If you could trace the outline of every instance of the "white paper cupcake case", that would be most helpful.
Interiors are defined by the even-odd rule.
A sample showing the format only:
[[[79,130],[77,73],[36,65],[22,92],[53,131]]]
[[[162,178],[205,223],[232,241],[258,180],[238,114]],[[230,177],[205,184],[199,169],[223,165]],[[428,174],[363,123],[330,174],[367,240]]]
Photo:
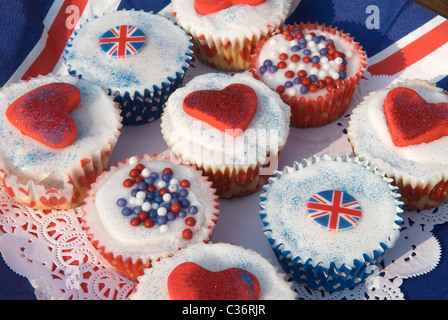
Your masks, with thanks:
[[[190,44],[185,55],[185,65],[172,76],[167,77],[166,81],[159,84],[154,84],[152,87],[144,89],[143,92],[138,91],[132,92],[125,90],[114,90],[110,88],[105,88],[110,96],[114,96],[114,101],[118,103],[121,111],[122,121],[122,125],[139,125],[152,122],[160,117],[162,113],[169,95],[182,85],[185,74],[189,67],[193,54],[193,44],[189,35],[185,32],[188,36],[190,40]],[[69,41],[62,57],[70,75],[82,79],[83,75],[73,68],[66,59],[67,50],[73,45],[71,43],[78,33],[75,29]],[[84,23],[97,18],[100,16],[96,16]],[[177,23],[173,22],[174,25],[178,26]],[[142,9],[138,11],[144,12]]]
[[[303,159],[301,163],[295,161],[293,167],[286,167],[281,171],[276,171],[273,177],[269,179],[269,183],[262,188],[265,192],[260,195],[260,217],[263,223],[263,230],[280,264],[286,273],[290,275],[295,281],[301,284],[305,284],[312,289],[331,291],[341,290],[354,287],[362,282],[368,275],[374,271],[373,267],[381,262],[384,254],[387,249],[393,247],[399,235],[400,226],[404,220],[401,219],[403,202],[399,201],[401,195],[395,192],[399,189],[391,184],[392,179],[386,178],[384,173],[377,170],[376,167],[369,166],[367,162],[363,162],[356,157],[352,158],[346,155],[342,156],[335,156],[324,155],[320,156],[314,156],[309,160]],[[350,263],[344,263],[339,266],[332,262],[329,266],[325,266],[322,262],[316,262],[310,257],[292,256],[287,244],[281,243],[274,237],[270,225],[266,220],[268,214],[265,210],[266,193],[272,183],[276,181],[287,172],[297,171],[320,161],[334,161],[353,162],[365,167],[368,170],[373,172],[389,184],[390,193],[394,200],[397,206],[397,210],[394,223],[394,233],[382,242],[378,244],[378,248],[371,252],[367,252]]]

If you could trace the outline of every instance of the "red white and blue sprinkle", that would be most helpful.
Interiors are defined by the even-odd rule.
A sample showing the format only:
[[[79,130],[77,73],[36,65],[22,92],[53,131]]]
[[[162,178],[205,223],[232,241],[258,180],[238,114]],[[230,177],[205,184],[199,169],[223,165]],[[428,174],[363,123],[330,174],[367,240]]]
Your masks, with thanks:
[[[193,233],[188,227],[194,226],[197,222],[193,216],[198,212],[197,206],[192,205],[188,198],[189,192],[190,182],[185,179],[180,180],[173,176],[173,172],[171,168],[166,168],[159,172],[152,172],[142,164],[131,161],[134,166],[130,171],[129,176],[123,182],[123,186],[130,189],[130,197],[127,199],[123,197],[116,200],[117,206],[121,208],[121,212],[124,216],[129,218],[129,223],[134,227],[142,226],[149,229],[157,225],[160,232],[167,232],[169,222],[178,219],[185,219],[186,228],[182,233],[183,238],[188,239],[192,239]]]
[[[285,40],[290,41],[290,46],[281,46],[276,57],[265,59],[258,70],[261,75],[282,73],[287,80],[283,83],[274,88],[277,92],[282,93],[288,88],[292,88],[296,86],[301,94],[305,94],[309,92],[315,92],[319,89],[325,89],[330,93],[347,78],[347,74],[346,70],[347,62],[345,54],[337,49],[332,39],[328,39],[323,35],[317,35],[313,32],[306,34],[300,30],[292,31],[285,30],[280,36],[284,36]],[[297,72],[297,62],[300,69]],[[275,39],[272,39],[274,44]]]

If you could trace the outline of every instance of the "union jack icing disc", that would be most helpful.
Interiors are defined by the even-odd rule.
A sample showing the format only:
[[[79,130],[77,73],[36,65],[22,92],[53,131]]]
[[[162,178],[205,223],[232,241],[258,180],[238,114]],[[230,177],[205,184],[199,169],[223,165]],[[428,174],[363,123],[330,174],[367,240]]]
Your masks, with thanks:
[[[352,196],[347,193],[337,190],[328,190],[326,191],[320,192],[312,196],[307,202],[306,207],[308,216],[313,222],[330,231],[343,231],[348,230],[356,226],[362,217],[362,212],[358,201]]]
[[[138,28],[134,26],[128,25],[122,25],[110,29],[103,34],[100,39],[99,43],[103,52],[110,57],[117,58],[124,58],[135,55],[145,46],[146,42],[146,37],[142,31]]]

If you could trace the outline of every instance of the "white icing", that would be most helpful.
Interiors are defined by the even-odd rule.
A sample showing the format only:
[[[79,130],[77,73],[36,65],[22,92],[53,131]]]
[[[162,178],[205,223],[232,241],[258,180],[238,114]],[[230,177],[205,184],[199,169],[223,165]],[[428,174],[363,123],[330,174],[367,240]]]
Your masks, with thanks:
[[[270,38],[265,43],[261,49],[256,61],[257,74],[260,76],[261,80],[274,90],[279,86],[285,86],[286,81],[292,81],[297,77],[297,73],[301,70],[306,71],[308,77],[312,74],[316,75],[319,80],[323,80],[328,76],[332,77],[335,81],[340,78],[338,73],[341,62],[340,57],[329,62],[325,55],[320,55],[319,50],[326,47],[327,41],[321,41],[317,44],[311,40],[312,36],[308,33],[313,32],[318,36],[322,35],[327,39],[333,40],[336,50],[345,54],[347,62],[346,68],[347,79],[354,76],[361,69],[361,60],[358,51],[355,47],[354,43],[332,33],[321,30],[303,30],[302,32],[307,40],[307,47],[295,52],[291,51],[291,48],[299,44],[299,40],[295,39],[291,40],[286,40],[284,34],[278,34]],[[282,52],[288,54],[287,67],[274,73],[266,72],[262,75],[259,70],[265,60],[270,59],[275,66],[281,61],[279,57]],[[285,95],[292,96],[305,96],[308,98],[315,98],[319,96],[325,95],[327,91],[326,87],[319,89],[315,92],[309,92],[305,94],[300,92],[301,84],[294,84],[291,88],[286,88]],[[303,53],[307,48],[312,52],[308,57],[319,56],[321,68],[319,69],[313,67],[313,63],[304,63],[303,59],[306,55]],[[300,55],[300,60],[296,62],[291,61],[290,57],[295,54]],[[289,78],[284,75],[289,70],[293,71],[295,75],[294,78]]]
[[[393,144],[387,124],[383,109],[384,101],[388,92],[394,87],[405,87],[413,89],[427,101],[433,103],[441,102],[448,103],[448,96],[441,89],[431,85],[427,81],[413,80],[407,80],[378,91],[374,92],[367,96],[363,102],[354,109],[350,122],[348,133],[356,154],[360,157],[368,160],[373,164],[378,166],[380,170],[393,174],[398,177],[404,177],[411,180],[413,185],[422,180],[425,184],[434,179],[439,180],[448,173],[448,137],[443,137],[429,143],[424,143],[403,147],[398,147]]]
[[[209,240],[211,230],[207,227],[215,225],[212,221],[217,213],[215,195],[210,187],[210,183],[206,183],[200,172],[190,167],[182,165],[177,165],[167,161],[141,160],[142,164],[152,172],[161,173],[164,168],[172,168],[174,177],[180,180],[186,179],[190,181],[188,198],[192,207],[196,206],[199,211],[195,214],[187,214],[186,218],[193,217],[196,221],[195,226],[187,226],[184,218],[178,217],[174,220],[160,226],[156,223],[152,228],[147,228],[142,225],[135,227],[130,224],[130,220],[137,215],[126,216],[122,215],[122,207],[117,205],[117,199],[124,198],[129,204],[131,198],[137,199],[131,195],[131,191],[135,186],[129,188],[123,187],[123,181],[129,178],[129,172],[135,165],[125,165],[105,173],[98,179],[97,184],[92,186],[92,194],[84,208],[86,223],[95,239],[106,246],[107,250],[134,259],[140,258],[145,259],[156,259],[162,256],[166,256],[193,243]],[[191,229],[193,233],[193,238],[188,240],[182,237],[183,229]],[[161,208],[156,203],[151,208],[157,209],[158,213],[162,213]],[[137,201],[132,205],[140,205]]]
[[[380,242],[392,246],[399,234],[396,222],[398,209],[396,201],[387,182],[380,176],[355,162],[336,161],[329,159],[322,159],[315,163],[301,167],[297,170],[286,168],[283,175],[271,181],[266,191],[262,196],[266,198],[262,205],[265,222],[269,223],[270,238],[275,239],[275,245],[284,244],[283,251],[290,251],[292,260],[299,256],[304,262],[311,258],[314,266],[322,262],[327,269],[333,261],[338,268],[343,264],[352,266],[355,259],[364,262],[364,253],[372,257],[374,249],[383,252]],[[357,225],[351,229],[337,232],[328,231],[315,223],[307,215],[306,204],[313,195],[326,190],[338,190],[348,193],[358,201],[362,211],[362,217]]]
[[[230,244],[219,243],[217,244],[197,244],[183,250],[178,251],[174,256],[154,263],[153,267],[145,270],[145,275],[139,278],[139,282],[135,292],[129,297],[133,300],[170,300],[167,285],[169,276],[172,270],[180,264],[184,262],[193,262],[210,271],[216,272],[231,268],[239,268],[247,270],[251,273],[258,279],[260,286],[260,291],[259,300],[288,300],[295,299],[296,293],[290,289],[291,284],[286,282],[283,275],[277,272],[277,271],[270,262],[254,251]]]
[[[99,84],[106,90],[110,89],[113,94],[117,91],[123,94],[129,91],[131,98],[136,90],[142,95],[146,89],[153,93],[153,85],[161,89],[162,83],[169,83],[168,78],[177,79],[177,73],[183,73],[182,68],[187,66],[190,58],[187,54],[191,54],[190,47],[190,37],[179,27],[165,17],[155,14],[138,11],[126,11],[122,10],[107,14],[89,21],[82,25],[68,45],[64,57],[66,64],[70,70],[85,79],[91,80]],[[120,59],[109,57],[102,50],[99,43],[100,38],[108,30],[119,25],[127,25],[136,26],[145,34],[147,43],[136,55]]]
[[[162,130],[164,137],[173,153],[181,156],[184,161],[216,168],[224,166],[233,166],[242,168],[259,163],[263,164],[266,160],[266,156],[269,151],[274,154],[285,144],[289,131],[290,107],[283,103],[278,95],[261,82],[245,74],[237,74],[233,76],[216,73],[210,73],[196,77],[184,87],[176,90],[169,98],[162,116]],[[198,90],[221,90],[233,83],[241,83],[252,87],[256,92],[258,101],[257,110],[248,128],[239,137],[233,137],[218,129],[187,114],[183,109],[183,100],[191,92]]]
[[[48,188],[60,188],[67,184],[69,172],[80,165],[81,160],[107,147],[109,142],[121,126],[120,121],[115,104],[102,88],[90,82],[79,80],[69,76],[50,76],[33,79],[27,82],[16,83],[5,87],[0,91],[0,136],[0,158],[9,175],[15,175],[22,184],[26,184],[29,179]],[[77,86],[81,93],[81,100],[79,106],[70,114],[77,127],[77,137],[73,144],[63,148],[51,148],[27,136],[22,135],[7,119],[5,113],[10,104],[26,93],[40,86],[55,82],[69,83]]]
[[[262,32],[266,33],[269,28],[277,28],[285,19],[291,4],[291,0],[267,0],[263,3],[255,6],[247,5],[235,5],[212,14],[202,15],[197,12],[194,6],[194,0],[172,0],[173,12],[176,12],[176,19],[182,27],[192,34],[198,36],[203,35],[211,40],[215,38],[214,42],[225,44],[229,41],[234,45],[237,43],[242,44],[247,39],[251,39],[255,35],[259,36]]]

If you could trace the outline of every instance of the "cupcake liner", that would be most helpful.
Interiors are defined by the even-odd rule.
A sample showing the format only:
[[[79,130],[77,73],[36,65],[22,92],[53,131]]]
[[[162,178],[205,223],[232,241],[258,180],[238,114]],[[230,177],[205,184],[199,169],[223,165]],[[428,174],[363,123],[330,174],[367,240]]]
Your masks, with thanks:
[[[224,37],[218,36],[196,24],[194,26],[183,23],[182,18],[178,12],[173,12],[174,16],[178,22],[191,36],[193,40],[193,50],[198,59],[207,65],[213,68],[224,71],[242,71],[250,68],[251,56],[259,41],[268,37],[282,26],[288,14],[289,4],[273,23],[265,25],[251,26],[251,31],[246,33],[236,32],[233,34],[228,34]]]
[[[169,95],[182,85],[185,74],[189,67],[193,54],[193,44],[190,36],[190,45],[185,53],[185,63],[180,69],[170,76],[168,76],[164,82],[152,84],[146,88],[139,91],[130,92],[124,88],[120,89],[105,88],[110,95],[114,97],[114,101],[118,103],[121,110],[122,121],[123,125],[139,125],[152,122],[160,117]],[[84,77],[81,73],[72,67],[66,57],[67,49],[66,49],[63,56],[64,62],[67,67],[68,71],[71,75],[80,78]],[[72,46],[72,42],[79,32],[75,30],[67,44],[68,49]],[[96,16],[86,22],[100,17]],[[178,24],[173,22],[174,26]],[[144,12],[142,9],[140,12]]]
[[[69,209],[79,206],[87,195],[90,186],[103,171],[107,169],[110,157],[120,135],[121,121],[120,111],[115,104],[116,129],[105,145],[100,149],[92,151],[84,156],[78,163],[74,163],[70,170],[66,174],[66,181],[61,181],[62,187],[49,187],[42,183],[37,182],[31,179],[24,179],[10,172],[6,163],[0,159],[0,180],[6,191],[13,199],[30,207],[36,209]],[[38,80],[47,76],[39,76],[34,79]]]
[[[146,155],[129,158],[124,162],[120,162],[115,166],[112,167],[97,178],[96,182],[91,185],[91,189],[88,191],[89,197],[85,198],[83,208],[84,216],[80,219],[83,227],[86,231],[89,238],[95,247],[117,272],[138,283],[138,278],[144,274],[144,269],[150,268],[153,262],[165,257],[169,257],[175,254],[175,250],[171,251],[167,249],[164,253],[158,252],[147,252],[138,256],[134,255],[126,255],[126,244],[120,245],[121,252],[112,250],[110,241],[102,227],[94,226],[92,224],[101,224],[98,217],[92,217],[88,212],[94,208],[96,199],[92,198],[100,184],[102,179],[106,174],[110,174],[120,169],[136,159],[136,162],[143,161],[156,161],[158,160],[170,162],[168,158],[164,155]],[[203,183],[210,188],[211,195],[215,204],[206,215],[201,231],[198,235],[194,235],[192,239],[188,240],[192,244],[200,241],[206,243],[210,241],[216,224],[219,212],[219,205],[218,198],[208,178],[202,175]],[[182,250],[181,246],[175,249]],[[182,163],[179,165],[186,165]]]
[[[218,196],[222,198],[229,198],[249,195],[260,190],[262,186],[266,183],[268,178],[277,170],[278,160],[282,152],[282,148],[272,150],[266,154],[266,158],[268,162],[264,164],[260,163],[241,166],[214,166],[203,163],[195,163],[183,157],[182,153],[177,152],[173,152],[175,141],[171,140],[169,132],[165,130],[162,121],[162,133],[166,142],[170,150],[170,159],[175,162],[180,161],[188,165],[192,165],[203,172],[212,182]]]
[[[403,204],[400,200],[400,194],[396,192],[398,188],[391,184],[392,180],[385,177],[384,173],[379,171],[374,167],[370,166],[356,157],[352,158],[346,155],[332,157],[328,155],[314,156],[309,160],[304,159],[301,163],[295,161],[293,167],[286,167],[281,171],[277,171],[274,176],[269,179],[269,183],[263,187],[264,192],[260,196],[261,201],[260,204],[261,209],[260,213],[260,217],[263,223],[263,230],[280,264],[286,273],[290,275],[294,280],[301,284],[305,284],[312,289],[331,291],[342,290],[347,288],[351,288],[362,282],[370,273],[371,267],[377,265],[382,259],[384,252],[389,248],[393,247],[399,236],[402,220],[401,216],[403,212],[401,208]],[[265,210],[266,193],[269,189],[271,184],[276,181],[284,174],[288,172],[298,171],[320,161],[333,161],[352,162],[357,164],[374,173],[388,183],[391,195],[394,199],[396,206],[396,213],[393,227],[395,231],[383,242],[379,243],[377,249],[370,252],[366,252],[360,257],[351,262],[344,263],[337,265],[332,261],[329,266],[319,261],[313,261],[312,257],[293,256],[284,243],[280,243],[274,237],[269,222],[266,221],[267,214]]]
[[[393,183],[398,187],[401,195],[401,199],[404,203],[403,208],[406,210],[422,210],[434,208],[448,201],[448,168],[444,168],[440,171],[435,170],[429,176],[421,177],[415,176],[413,171],[405,172],[402,170],[395,168],[387,162],[360,151],[355,142],[356,138],[356,133],[353,127],[352,119],[359,116],[359,109],[357,106],[353,111],[348,129],[348,135],[355,155],[364,161],[368,161],[376,166],[381,170],[385,172],[386,176],[394,181]],[[405,84],[411,87],[419,88],[423,86],[440,93],[447,93],[441,88],[437,88],[436,85],[425,80],[417,79],[408,79]],[[376,94],[382,90],[378,90],[369,94],[359,105],[360,108],[366,101],[369,96]],[[401,82],[386,87],[389,88],[400,86]],[[418,171],[418,168],[413,169]]]
[[[330,93],[326,92],[325,95],[314,98],[308,98],[306,96],[290,96],[286,94],[280,94],[284,102],[291,106],[291,126],[302,128],[322,126],[337,120],[348,108],[358,84],[367,66],[367,56],[358,42],[354,42],[354,38],[340,30],[334,27],[316,23],[312,24],[310,22],[290,25],[285,25],[280,32],[286,30],[291,32],[298,30],[321,30],[335,35],[349,42],[353,43],[361,59],[361,65],[360,69],[355,75],[344,80]],[[252,58],[251,67],[251,72],[255,78],[260,79],[257,68],[256,63],[257,58],[266,40],[259,42]]]

